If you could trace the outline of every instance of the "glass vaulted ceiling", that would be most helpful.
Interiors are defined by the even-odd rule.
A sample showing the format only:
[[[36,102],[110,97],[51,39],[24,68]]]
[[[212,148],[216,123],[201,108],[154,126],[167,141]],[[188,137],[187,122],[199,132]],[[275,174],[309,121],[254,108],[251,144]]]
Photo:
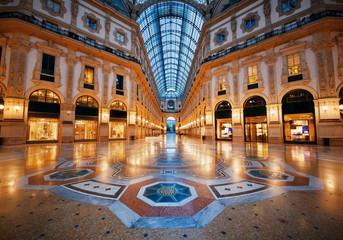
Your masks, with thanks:
[[[140,26],[141,33],[145,43],[146,48],[154,76],[161,98],[180,98],[184,90],[194,55],[204,18],[197,10],[190,6],[181,2],[173,1],[164,1],[151,6],[144,11],[139,17],[137,21]]]

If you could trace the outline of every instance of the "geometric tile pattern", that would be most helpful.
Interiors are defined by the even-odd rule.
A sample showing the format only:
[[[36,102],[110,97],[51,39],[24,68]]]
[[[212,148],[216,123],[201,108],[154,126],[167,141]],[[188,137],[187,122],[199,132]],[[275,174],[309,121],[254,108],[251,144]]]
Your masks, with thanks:
[[[263,190],[269,188],[269,186],[265,184],[253,182],[251,181],[240,181],[242,182],[238,182],[225,184],[209,185],[209,186],[217,198],[225,198],[239,196]]]
[[[92,154],[80,150],[76,156],[72,154],[56,160],[56,166],[42,169],[25,177],[21,182],[29,188],[42,189],[52,188],[51,191],[63,197],[79,201],[106,206],[128,227],[141,228],[201,228],[207,224],[229,205],[257,201],[262,198],[268,198],[290,190],[297,190],[316,189],[321,186],[318,180],[310,176],[298,172],[290,167],[286,163],[266,154],[263,156],[231,151],[218,151],[214,145],[208,144],[203,146],[193,145],[190,140],[174,141],[165,140],[161,138],[157,143],[138,142],[132,145],[124,143],[106,151],[99,152],[97,147]]]
[[[140,190],[137,197],[152,206],[182,206],[196,198],[198,196],[195,190],[192,186],[175,182],[158,182],[149,185],[143,186]]]
[[[88,175],[92,173],[93,173],[93,171],[89,169],[69,169],[67,170],[63,170],[44,176],[44,179],[48,181],[67,181],[69,180],[87,176]]]
[[[117,199],[124,190],[126,186],[125,185],[121,185],[108,183],[104,183],[99,181],[93,180],[87,180],[80,182],[67,184],[62,187],[64,187],[77,192],[104,198]]]

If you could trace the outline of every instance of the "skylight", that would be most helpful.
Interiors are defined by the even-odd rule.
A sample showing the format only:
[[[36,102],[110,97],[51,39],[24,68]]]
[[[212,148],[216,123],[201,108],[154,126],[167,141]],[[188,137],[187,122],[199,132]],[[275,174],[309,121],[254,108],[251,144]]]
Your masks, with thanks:
[[[181,2],[173,1],[164,1],[151,6],[144,11],[139,17],[137,21],[140,26],[141,33],[143,38],[158,89],[162,98],[180,98],[184,90],[194,55],[204,18],[197,10],[190,6]]]

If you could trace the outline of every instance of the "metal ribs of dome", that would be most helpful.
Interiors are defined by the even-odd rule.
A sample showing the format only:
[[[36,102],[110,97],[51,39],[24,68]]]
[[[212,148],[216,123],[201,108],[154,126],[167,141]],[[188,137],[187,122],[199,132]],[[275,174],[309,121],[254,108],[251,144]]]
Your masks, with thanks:
[[[162,1],[151,6],[141,13],[137,21],[140,26],[142,36],[144,40],[150,63],[161,98],[179,98],[182,96],[194,55],[204,18],[201,13],[191,6],[187,4],[177,1]]]

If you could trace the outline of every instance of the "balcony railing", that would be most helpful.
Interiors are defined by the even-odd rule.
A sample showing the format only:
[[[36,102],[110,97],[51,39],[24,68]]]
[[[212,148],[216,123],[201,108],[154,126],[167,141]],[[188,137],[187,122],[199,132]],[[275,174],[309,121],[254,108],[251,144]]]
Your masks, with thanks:
[[[41,21],[33,16],[29,16],[25,14],[18,12],[3,12],[1,13],[0,14],[0,19],[11,18],[16,18],[35,25],[60,35],[68,37],[88,45],[95,48],[108,52],[117,56],[124,59],[140,64],[140,61],[132,56],[126,54],[117,50],[90,40],[82,36],[70,31],[62,29],[62,28],[56,26],[49,23],[44,20]]]
[[[202,64],[210,61],[215,60],[232,53],[257,44],[272,37],[278,36],[283,34],[289,32],[293,31],[305,25],[326,17],[343,17],[343,11],[333,10],[326,10],[321,12],[302,18],[302,20],[295,22],[290,25],[285,26],[279,29],[274,30],[257,37],[250,39],[249,40],[245,42],[232,47],[221,51],[204,59],[201,63]]]

